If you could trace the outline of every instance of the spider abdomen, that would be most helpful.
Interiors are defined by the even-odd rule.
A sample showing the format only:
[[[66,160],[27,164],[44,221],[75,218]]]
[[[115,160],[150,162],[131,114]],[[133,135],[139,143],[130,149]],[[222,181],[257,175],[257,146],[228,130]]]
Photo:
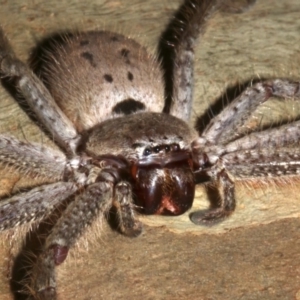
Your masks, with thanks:
[[[107,119],[117,116],[127,115],[139,111],[148,111],[161,112],[164,105],[164,85],[160,68],[158,63],[153,56],[148,53],[145,48],[135,41],[120,34],[102,31],[90,31],[76,34],[68,34],[64,37],[54,38],[54,42],[50,43],[50,51],[44,50],[44,62],[40,62],[39,71],[40,75],[55,100],[67,116],[75,125],[78,131],[86,130]]]

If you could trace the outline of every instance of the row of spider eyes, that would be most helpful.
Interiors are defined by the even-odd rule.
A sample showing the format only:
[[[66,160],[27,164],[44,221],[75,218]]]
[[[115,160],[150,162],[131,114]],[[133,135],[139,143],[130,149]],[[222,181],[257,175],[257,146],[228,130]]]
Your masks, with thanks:
[[[158,153],[162,152],[166,153],[171,152],[176,152],[180,150],[180,146],[178,144],[174,143],[175,144],[157,145],[159,146],[149,147],[145,148],[144,152],[143,153],[144,156],[148,156],[154,153]]]

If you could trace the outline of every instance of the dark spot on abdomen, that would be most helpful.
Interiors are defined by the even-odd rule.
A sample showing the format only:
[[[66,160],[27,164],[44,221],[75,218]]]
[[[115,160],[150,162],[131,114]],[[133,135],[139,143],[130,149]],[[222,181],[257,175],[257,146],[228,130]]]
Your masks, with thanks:
[[[141,110],[145,110],[145,106],[142,102],[134,100],[135,99],[127,99],[125,100],[124,100],[115,105],[112,111],[115,113],[120,114],[128,115]]]
[[[121,55],[125,58],[127,58],[129,53],[131,52],[127,49],[125,48],[124,47],[121,51]]]
[[[81,54],[81,58],[82,57],[88,61],[91,65],[92,67],[96,67],[96,63],[94,61],[93,54],[89,52],[82,52]]]
[[[104,77],[105,80],[110,83],[113,82],[113,77],[109,74],[105,74]]]
[[[128,72],[127,75],[128,80],[132,81],[133,79],[134,78],[132,73],[130,72]]]

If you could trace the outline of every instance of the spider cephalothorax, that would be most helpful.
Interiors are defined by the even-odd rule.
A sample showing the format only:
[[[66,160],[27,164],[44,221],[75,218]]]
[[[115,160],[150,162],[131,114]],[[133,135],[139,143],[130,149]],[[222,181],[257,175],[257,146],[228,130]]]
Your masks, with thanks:
[[[119,130],[115,132],[114,139],[111,139],[111,133],[115,131],[116,125],[116,119],[110,119],[91,129],[87,134],[87,139],[84,147],[87,154],[92,157],[96,157],[104,153],[109,153],[116,156],[123,156],[131,165],[131,176],[127,176],[125,179],[132,182],[135,202],[143,213],[152,214],[170,214],[177,215],[183,213],[191,207],[193,201],[195,186],[193,174],[193,167],[191,143],[197,136],[196,132],[188,126],[185,122],[170,115],[149,112],[145,112],[122,117],[117,119]]]
[[[0,203],[0,230],[6,230],[25,223],[41,221],[48,217],[62,204],[66,206],[47,237],[44,246],[33,267],[30,285],[31,296],[43,299],[56,299],[55,267],[64,261],[70,249],[90,224],[97,218],[101,218],[114,206],[118,215],[120,231],[131,236],[139,235],[142,227],[135,214],[136,210],[148,214],[165,214],[176,215],[186,212],[192,205],[197,177],[205,176],[217,187],[220,199],[218,208],[192,213],[191,220],[197,224],[214,224],[231,214],[235,208],[234,188],[236,179],[264,177],[293,176],[300,172],[299,150],[297,146],[300,136],[300,122],[295,122],[265,131],[243,134],[240,129],[247,119],[258,106],[272,96],[300,99],[299,83],[280,79],[257,83],[248,88],[218,115],[214,117],[200,135],[187,123],[191,113],[192,102],[194,50],[197,38],[203,31],[207,19],[218,9],[241,11],[245,9],[231,9],[234,1],[206,0],[186,0],[162,37],[162,66],[172,65],[162,72],[160,63],[147,53],[146,49],[133,40],[118,34],[101,31],[68,34],[53,43],[51,47],[43,52],[37,76],[16,57],[2,31],[0,35],[0,71],[4,79],[11,79],[36,118],[53,138],[62,151],[58,151],[38,144],[22,142],[8,135],[0,135],[0,164],[12,172],[39,177],[48,183],[3,199]],[[248,0],[248,7],[256,0]]]

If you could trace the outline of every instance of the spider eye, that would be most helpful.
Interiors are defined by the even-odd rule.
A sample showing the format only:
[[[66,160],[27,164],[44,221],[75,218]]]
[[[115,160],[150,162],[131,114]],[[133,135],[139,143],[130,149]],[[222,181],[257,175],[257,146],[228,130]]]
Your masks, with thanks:
[[[171,151],[172,151],[176,152],[180,150],[180,148],[178,144],[172,144],[171,147]]]
[[[146,148],[143,153],[144,156],[149,156],[152,152],[151,148]]]
[[[168,152],[170,151],[170,146],[168,145],[165,146],[165,151]]]
[[[155,146],[157,147],[154,147],[153,151],[156,153],[159,153],[161,149],[159,146]]]

